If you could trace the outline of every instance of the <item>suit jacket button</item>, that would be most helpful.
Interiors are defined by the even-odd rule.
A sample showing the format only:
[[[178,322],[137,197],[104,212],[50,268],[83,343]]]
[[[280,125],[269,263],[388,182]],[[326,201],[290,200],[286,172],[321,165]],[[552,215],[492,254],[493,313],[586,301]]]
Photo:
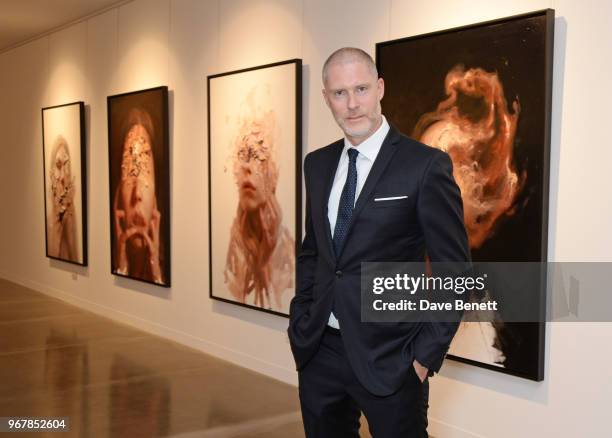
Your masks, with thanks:
[[[341,270],[337,270],[335,273],[338,278],[342,277],[343,274]]]

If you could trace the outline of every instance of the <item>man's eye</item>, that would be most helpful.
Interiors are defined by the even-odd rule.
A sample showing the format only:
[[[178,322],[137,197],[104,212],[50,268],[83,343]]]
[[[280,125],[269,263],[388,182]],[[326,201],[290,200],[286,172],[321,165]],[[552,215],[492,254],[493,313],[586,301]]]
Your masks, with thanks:
[[[344,95],[344,90],[338,90],[334,92],[335,96],[340,97]]]
[[[363,86],[360,87],[358,87],[357,90],[359,93],[364,93],[367,89],[367,87]]]

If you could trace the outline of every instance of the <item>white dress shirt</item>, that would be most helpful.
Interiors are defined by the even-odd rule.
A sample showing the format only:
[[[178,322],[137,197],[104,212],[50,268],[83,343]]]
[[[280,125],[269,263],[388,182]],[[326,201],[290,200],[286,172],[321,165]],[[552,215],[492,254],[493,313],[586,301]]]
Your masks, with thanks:
[[[338,210],[342,191],[346,182],[349,164],[348,149],[355,148],[359,153],[356,160],[357,176],[357,183],[355,197],[356,202],[377,156],[384,140],[390,128],[386,118],[382,115],[382,122],[380,127],[368,138],[357,146],[353,146],[345,136],[344,141],[344,145],[335,175],[328,202],[328,218],[333,239],[334,230],[337,218]],[[338,320],[332,312],[329,317],[328,325],[337,329],[340,329]]]

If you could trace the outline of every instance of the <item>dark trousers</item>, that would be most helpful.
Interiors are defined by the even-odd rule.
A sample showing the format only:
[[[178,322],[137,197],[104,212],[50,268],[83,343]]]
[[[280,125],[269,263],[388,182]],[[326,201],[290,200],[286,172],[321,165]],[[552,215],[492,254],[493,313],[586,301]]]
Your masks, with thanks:
[[[389,396],[382,397],[371,394],[360,383],[355,376],[347,359],[339,329],[326,328],[318,351],[310,361],[299,373],[299,393],[306,438],[359,438],[359,420],[361,411],[366,416],[372,438],[426,438],[427,416],[428,382],[421,383],[413,367],[402,387]]]

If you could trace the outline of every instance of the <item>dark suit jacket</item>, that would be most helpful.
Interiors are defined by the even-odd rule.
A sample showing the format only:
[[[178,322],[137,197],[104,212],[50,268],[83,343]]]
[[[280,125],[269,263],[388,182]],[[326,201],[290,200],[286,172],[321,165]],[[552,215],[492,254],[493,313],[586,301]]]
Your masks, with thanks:
[[[360,264],[365,261],[423,262],[426,252],[432,262],[470,262],[470,254],[463,218],[463,207],[459,189],[452,175],[452,163],[447,153],[407,138],[391,127],[356,202],[347,236],[338,258],[334,254],[327,212],[328,199],[344,142],[340,140],[325,147],[311,152],[305,157],[306,209],[305,235],[297,262],[296,294],[290,305],[289,339],[298,370],[306,366],[317,350],[332,308],[339,321],[346,354],[359,381],[373,394],[383,396],[393,393],[403,384],[414,358],[434,372],[439,370],[459,323],[361,323]],[[408,195],[408,198],[374,203],[374,198]]]

